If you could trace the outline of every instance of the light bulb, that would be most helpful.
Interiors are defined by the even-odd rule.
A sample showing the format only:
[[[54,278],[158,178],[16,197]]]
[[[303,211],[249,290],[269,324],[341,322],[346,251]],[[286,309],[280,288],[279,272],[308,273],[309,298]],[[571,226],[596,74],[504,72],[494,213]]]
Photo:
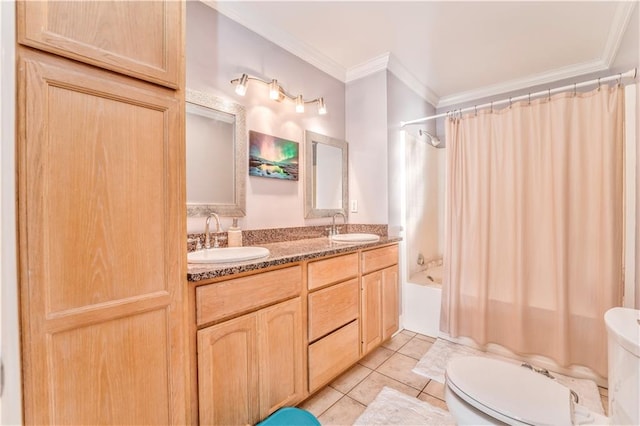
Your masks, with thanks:
[[[270,98],[274,100],[278,100],[280,96],[280,88],[278,84],[276,79],[275,80],[274,78],[270,84],[269,94]]]
[[[328,112],[327,111],[323,98],[322,97],[318,99],[318,114],[323,115],[324,115]]]
[[[304,102],[302,96],[303,95],[298,95],[295,100],[295,109],[297,113],[304,113],[305,108],[304,106]]]
[[[247,90],[248,82],[248,78],[247,74],[242,74],[241,78],[239,80],[238,84],[236,85],[235,92],[240,96],[245,96]]]

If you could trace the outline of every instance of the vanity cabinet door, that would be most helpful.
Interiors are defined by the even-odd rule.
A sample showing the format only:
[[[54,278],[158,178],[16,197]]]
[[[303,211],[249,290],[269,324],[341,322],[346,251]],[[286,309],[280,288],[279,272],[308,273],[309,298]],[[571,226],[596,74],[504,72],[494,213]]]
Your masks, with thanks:
[[[382,301],[383,273],[381,270],[362,276],[361,287],[361,316],[362,332],[361,330],[362,355],[366,354],[382,342]]]
[[[304,359],[301,297],[297,297],[244,316],[223,322],[197,331],[197,350],[199,423],[205,425],[234,425],[255,424],[282,406],[296,404],[302,399],[304,390]]]
[[[177,1],[17,1],[17,39],[21,44],[172,88],[180,87],[181,66],[183,47],[183,37],[184,3]]]
[[[184,150],[179,99],[173,90],[30,49],[18,48],[18,77],[17,140],[19,253],[24,416],[25,424],[183,424],[187,422],[186,369],[185,349],[186,249],[184,245]]]
[[[399,328],[399,293],[398,266],[396,265],[383,270],[382,295],[382,341],[384,341],[391,337]]]
[[[264,418],[279,408],[286,405],[294,405],[302,399],[304,388],[304,364],[302,310],[301,297],[293,299],[262,310],[258,312],[258,337],[260,397],[260,417]]]
[[[254,313],[197,331],[199,411],[199,425],[238,425],[255,424],[259,419],[257,325],[257,315]]]

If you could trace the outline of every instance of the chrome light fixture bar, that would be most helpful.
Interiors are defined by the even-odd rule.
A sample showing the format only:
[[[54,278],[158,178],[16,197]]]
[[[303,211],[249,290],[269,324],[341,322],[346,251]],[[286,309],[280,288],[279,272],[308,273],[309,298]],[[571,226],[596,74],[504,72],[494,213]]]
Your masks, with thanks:
[[[317,103],[318,114],[323,115],[327,114],[327,109],[323,97],[316,98],[311,100],[304,100],[303,95],[292,95],[285,91],[275,78],[269,82],[256,77],[250,76],[246,74],[242,74],[241,77],[231,80],[231,84],[236,84],[235,91],[239,96],[245,96],[247,91],[249,81],[255,81],[260,83],[269,87],[269,95],[270,99],[275,100],[279,102],[285,99],[289,99],[295,103],[295,111],[298,113],[304,113],[306,104]]]

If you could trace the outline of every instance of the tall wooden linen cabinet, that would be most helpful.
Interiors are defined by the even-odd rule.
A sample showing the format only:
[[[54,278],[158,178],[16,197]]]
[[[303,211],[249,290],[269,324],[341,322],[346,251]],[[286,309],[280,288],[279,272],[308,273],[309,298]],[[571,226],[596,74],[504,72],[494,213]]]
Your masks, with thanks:
[[[17,1],[17,72],[19,269],[23,371],[24,419],[26,424],[186,424],[188,420],[186,317],[186,272],[183,103],[184,73],[184,3],[166,1]]]

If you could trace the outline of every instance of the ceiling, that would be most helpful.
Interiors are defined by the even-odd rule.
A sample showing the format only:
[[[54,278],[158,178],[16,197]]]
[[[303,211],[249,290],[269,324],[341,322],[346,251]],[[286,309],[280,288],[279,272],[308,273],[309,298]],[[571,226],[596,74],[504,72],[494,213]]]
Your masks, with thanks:
[[[635,67],[638,63],[638,16],[640,12],[638,1],[572,1],[512,2],[454,1],[224,1],[203,0],[208,5],[343,82],[354,80],[383,69],[388,69],[426,100],[438,107],[450,105],[591,73],[601,72],[621,66]]]

